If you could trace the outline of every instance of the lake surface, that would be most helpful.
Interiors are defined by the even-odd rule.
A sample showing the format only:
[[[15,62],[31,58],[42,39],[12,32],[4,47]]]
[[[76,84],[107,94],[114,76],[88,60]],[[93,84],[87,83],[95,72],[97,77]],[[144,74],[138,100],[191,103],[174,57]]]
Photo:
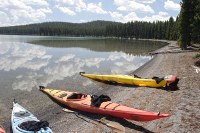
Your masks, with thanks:
[[[30,108],[30,103],[37,105],[37,109],[32,107],[36,112],[42,107],[31,100],[42,99],[39,92],[36,87],[37,84],[62,89],[94,94],[95,93],[102,90],[92,81],[86,78],[79,76],[79,72],[111,74],[126,74],[135,70],[145,63],[149,61],[152,57],[148,55],[148,52],[155,50],[167,44],[166,43],[146,41],[129,40],[125,39],[122,40],[118,39],[94,38],[90,37],[86,38],[70,37],[49,37],[27,36],[10,36],[0,35],[0,108],[0,120],[8,119],[10,108],[13,99],[16,98],[22,103],[26,104]],[[0,124],[5,122],[0,121]],[[41,106],[44,108],[45,105]]]
[[[9,86],[9,90],[18,90],[31,91],[35,85],[34,83],[35,81],[46,86],[48,85],[50,86],[56,82],[62,82],[65,84],[64,82],[70,81],[71,84],[76,84],[78,80],[82,84],[80,85],[87,86],[93,83],[91,81],[86,79],[79,76],[79,72],[84,71],[88,73],[102,73],[107,74],[111,73],[120,74],[124,74],[133,71],[151,59],[151,57],[146,55],[147,53],[160,47],[163,46],[163,43],[144,41],[122,40],[116,39],[94,38],[80,38],[52,37],[18,36],[0,36],[0,76],[1,74],[0,83],[3,91],[3,84],[7,83]],[[75,86],[76,89],[81,86]],[[66,86],[71,86],[70,84]]]

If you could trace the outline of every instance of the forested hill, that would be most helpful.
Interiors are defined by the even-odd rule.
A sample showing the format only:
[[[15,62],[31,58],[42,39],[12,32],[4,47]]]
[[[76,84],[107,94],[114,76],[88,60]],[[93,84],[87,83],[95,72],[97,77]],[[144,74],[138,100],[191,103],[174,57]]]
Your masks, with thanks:
[[[125,37],[140,38],[144,38],[151,39],[149,38],[161,39],[176,40],[178,37],[177,20],[175,21],[172,17],[167,21],[163,21],[165,22],[160,21],[154,22],[139,22],[139,21],[124,23],[108,21],[95,21],[84,23],[78,23],[56,22],[49,22],[34,24],[6,27],[0,27],[0,34],[19,35],[31,35],[58,36],[94,36],[115,37]]]
[[[33,24],[16,26],[4,27],[0,27],[0,34],[25,35],[39,35],[52,36],[56,35],[73,36],[101,36],[105,34],[106,25],[107,26],[113,24],[118,24],[117,22],[105,21],[92,21],[94,22],[81,23],[77,23],[59,22],[48,22]]]

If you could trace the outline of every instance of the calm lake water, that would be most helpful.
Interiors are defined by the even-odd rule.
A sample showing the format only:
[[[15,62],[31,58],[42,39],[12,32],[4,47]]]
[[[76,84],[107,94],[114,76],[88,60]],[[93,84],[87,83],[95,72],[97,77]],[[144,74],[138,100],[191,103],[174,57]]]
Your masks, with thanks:
[[[93,83],[91,81],[79,76],[79,72],[84,71],[88,73],[105,73],[103,74],[115,73],[124,74],[133,71],[151,59],[151,57],[146,55],[147,53],[160,47],[163,46],[163,43],[144,41],[123,40],[115,39],[93,38],[82,38],[50,37],[22,36],[0,36],[0,78],[1,90],[4,90],[4,85],[8,86],[9,90],[16,90],[31,91],[35,85],[34,82],[35,81],[46,86],[50,86],[56,82],[65,84],[65,82],[70,81],[69,87],[71,83],[75,88],[81,87],[79,86],[74,86],[78,81],[83,86],[88,86]]]
[[[34,99],[36,95],[38,99],[40,99],[39,92],[36,87],[36,83],[41,85],[66,89],[68,90],[79,91],[86,93],[94,93],[100,91],[98,86],[94,84],[94,82],[86,78],[79,76],[79,72],[96,73],[108,74],[112,73],[119,74],[126,74],[135,70],[142,65],[150,60],[152,58],[146,54],[167,44],[159,42],[144,41],[128,40],[97,38],[57,37],[49,37],[27,36],[8,36],[0,35],[0,120],[5,117],[8,118],[11,104],[13,99],[16,98],[22,103],[26,104],[30,103],[29,98]],[[38,108],[40,108],[37,102],[31,104],[37,104]],[[34,107],[31,109],[37,111]],[[6,107],[8,103],[9,107]]]

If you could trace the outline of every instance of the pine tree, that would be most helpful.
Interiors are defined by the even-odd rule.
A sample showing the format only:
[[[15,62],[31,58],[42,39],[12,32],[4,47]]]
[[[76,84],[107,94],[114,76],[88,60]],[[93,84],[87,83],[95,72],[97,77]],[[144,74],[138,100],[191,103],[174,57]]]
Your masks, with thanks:
[[[192,41],[195,43],[200,43],[200,1],[198,0],[194,0],[194,4],[196,5],[195,8],[194,13],[195,11],[194,18],[192,25]]]
[[[181,47],[182,49],[186,49],[191,43],[191,31],[192,33],[191,28],[192,28],[191,25],[192,22],[194,17],[195,4],[193,3],[196,3],[192,0],[182,0],[181,8],[180,17],[180,39]]]

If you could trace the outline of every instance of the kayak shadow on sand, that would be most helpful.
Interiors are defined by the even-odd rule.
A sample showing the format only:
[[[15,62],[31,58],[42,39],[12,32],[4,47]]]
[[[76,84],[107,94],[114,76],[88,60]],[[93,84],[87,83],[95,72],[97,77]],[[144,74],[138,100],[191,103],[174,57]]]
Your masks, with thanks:
[[[116,82],[102,81],[100,80],[88,79],[94,82],[96,84],[100,86],[103,86],[100,84],[104,83],[103,84],[114,86],[128,87],[132,88],[130,87],[139,88],[139,86],[138,86],[126,84],[121,84]],[[155,87],[157,88],[153,87],[146,87],[148,88],[152,88],[159,89],[167,91],[178,91],[179,89],[179,87],[177,86],[173,86],[175,87],[168,87],[170,88],[162,87]]]
[[[141,126],[140,126],[128,121],[125,119],[112,117],[107,115],[93,114],[92,114],[85,112],[77,111],[76,117],[77,115],[77,117],[82,119],[88,122],[86,119],[88,119],[92,121],[99,121],[103,118],[107,118],[105,119],[111,122],[115,122],[120,124],[118,125],[120,125],[126,128],[126,127],[131,129],[135,129],[134,130],[146,133],[155,133],[151,131]]]
[[[125,119],[116,118],[108,116],[107,119],[107,120],[114,121],[120,124],[125,127],[136,130],[137,131],[139,131],[145,133],[155,133],[139,125],[132,123],[135,121],[132,122],[128,121]]]
[[[98,122],[102,119],[106,118],[107,121],[108,119],[108,121],[117,123],[123,127],[126,128],[134,129],[134,130],[146,133],[155,133],[141,126],[135,124],[126,120],[126,119],[119,118],[115,118],[107,115],[95,114],[91,114],[89,113],[76,110],[72,110],[76,112],[75,113],[76,117],[77,117],[87,122],[92,123],[94,123],[91,121]],[[90,120],[87,120],[88,119]]]
[[[126,128],[126,127],[131,129],[135,129],[134,130],[146,133],[155,133],[151,131],[141,126],[140,126],[126,120],[126,119],[111,117],[113,116],[94,114],[90,114],[86,112],[82,112],[80,111],[79,110],[78,115],[80,115],[91,120],[99,120],[106,117],[107,120],[111,122],[115,122],[120,124],[122,126]]]

